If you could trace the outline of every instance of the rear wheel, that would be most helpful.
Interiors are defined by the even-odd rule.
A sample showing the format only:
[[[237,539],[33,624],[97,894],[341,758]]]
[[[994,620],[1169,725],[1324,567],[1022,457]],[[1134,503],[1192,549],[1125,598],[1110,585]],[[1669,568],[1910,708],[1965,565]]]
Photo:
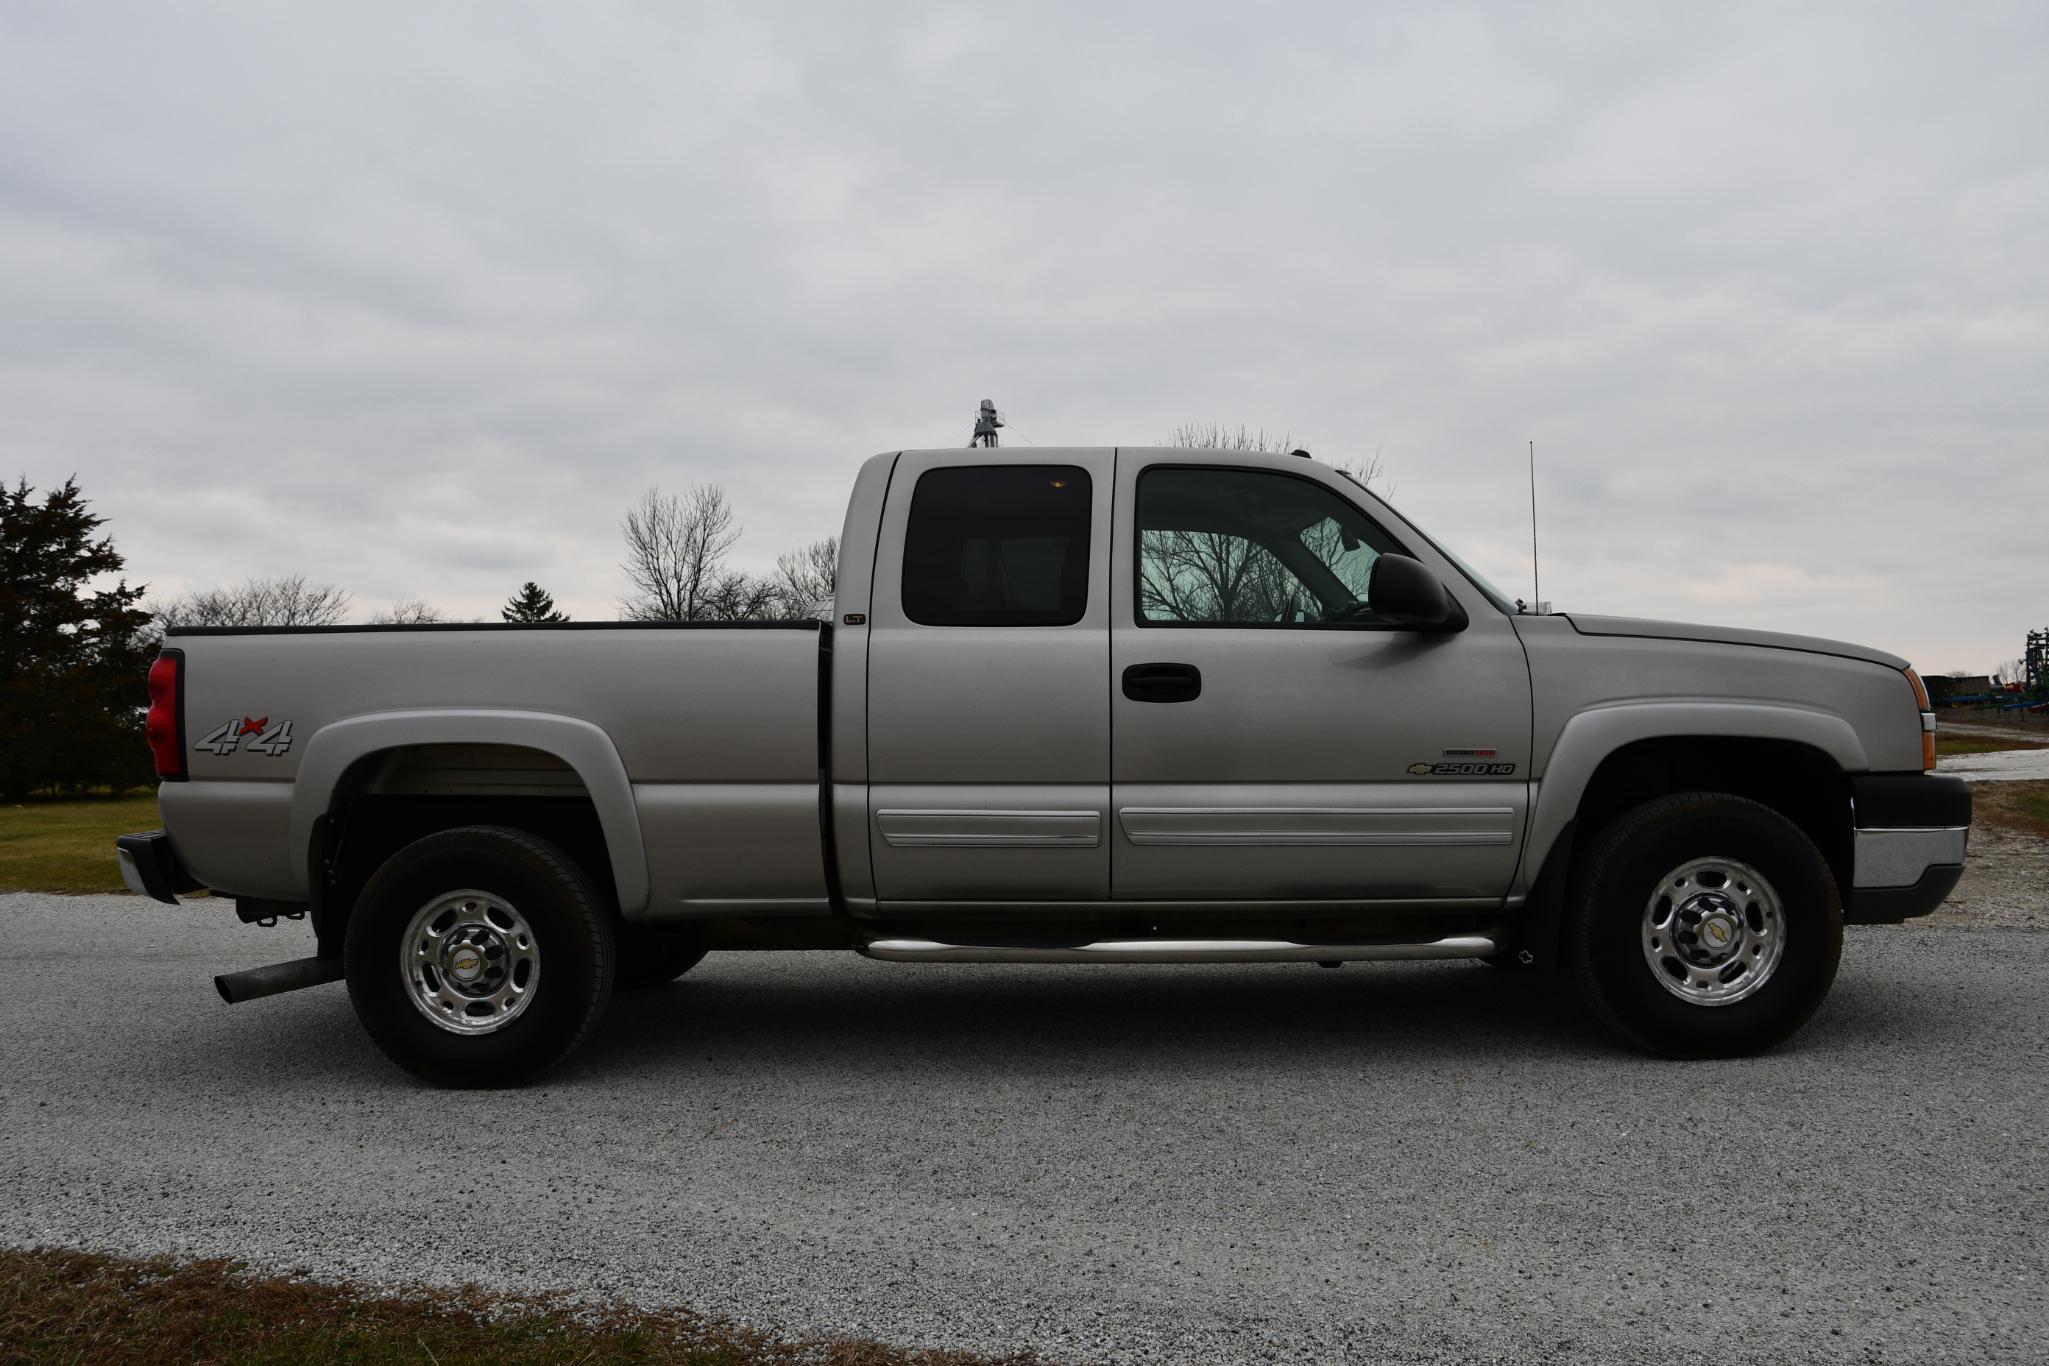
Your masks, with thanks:
[[[562,1059],[590,1033],[609,998],[617,960],[612,920],[590,878],[558,847],[531,834],[502,827],[471,827],[431,835],[395,853],[369,880],[348,923],[344,964],[351,1001],[371,1038],[393,1061],[427,1082],[450,1087],[498,1087],[522,1084]]]
[[[1840,956],[1842,926],[1839,894],[1827,862],[1799,827],[1761,804],[1726,794],[1699,792],[1663,797],[1626,812],[1597,837],[1581,866],[1568,907],[1568,941],[1580,994],[1597,1017],[1639,1048],[1671,1057],[1735,1056],[1766,1048],[1791,1034],[1812,1015],[1831,986]]]

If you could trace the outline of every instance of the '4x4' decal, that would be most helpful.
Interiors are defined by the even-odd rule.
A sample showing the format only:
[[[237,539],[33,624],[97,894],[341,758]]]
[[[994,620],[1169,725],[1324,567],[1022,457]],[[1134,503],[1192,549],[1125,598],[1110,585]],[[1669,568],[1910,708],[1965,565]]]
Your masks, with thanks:
[[[292,722],[288,719],[272,724],[268,717],[252,718],[244,716],[238,720],[231,719],[213,730],[194,744],[193,750],[223,756],[234,753],[244,737],[254,735],[245,747],[247,752],[277,757],[285,755],[292,745]]]

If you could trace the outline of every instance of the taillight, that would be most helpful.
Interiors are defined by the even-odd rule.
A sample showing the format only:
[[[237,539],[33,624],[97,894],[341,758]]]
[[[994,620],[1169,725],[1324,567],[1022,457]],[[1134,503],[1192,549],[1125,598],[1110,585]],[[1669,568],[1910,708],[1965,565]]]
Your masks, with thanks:
[[[185,748],[183,741],[183,652],[176,649],[165,649],[154,662],[148,674],[149,707],[146,722],[146,733],[158,776],[167,781],[183,781],[187,778]]]

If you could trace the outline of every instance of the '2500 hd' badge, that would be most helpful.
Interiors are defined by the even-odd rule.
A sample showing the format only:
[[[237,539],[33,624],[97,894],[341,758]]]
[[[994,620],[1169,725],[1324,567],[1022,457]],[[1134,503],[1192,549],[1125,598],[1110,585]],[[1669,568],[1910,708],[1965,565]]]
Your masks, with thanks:
[[[193,745],[193,750],[221,756],[232,754],[240,747],[251,753],[280,758],[288,752],[293,742],[292,721],[288,719],[273,724],[268,717],[253,718],[245,716],[238,720],[233,718],[211,731]],[[242,746],[243,736],[256,736]]]
[[[1419,762],[1408,766],[1406,773],[1415,776],[1496,777],[1513,776],[1517,769],[1516,763],[1461,761],[1431,763]]]

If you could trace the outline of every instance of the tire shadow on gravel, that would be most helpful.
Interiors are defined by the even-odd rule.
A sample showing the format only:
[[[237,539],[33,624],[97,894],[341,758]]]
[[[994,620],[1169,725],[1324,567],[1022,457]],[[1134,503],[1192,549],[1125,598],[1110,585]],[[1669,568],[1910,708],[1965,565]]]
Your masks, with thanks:
[[[1364,1052],[1413,1060],[1489,1057],[1583,1057],[1610,1048],[1561,978],[1496,972],[1475,964],[1351,965],[1335,972],[1308,965],[1049,967],[858,964],[843,973],[777,973],[774,978],[723,972],[715,954],[695,974],[660,990],[615,998],[608,1018],[569,1070],[589,1079],[674,1066],[680,1072],[713,1058],[724,1067],[799,1065],[891,1071],[913,1058],[921,1067],[971,1072],[1070,1066],[1084,1056],[1099,1075],[1125,1068],[1141,1074],[1164,1066],[1286,1058],[1291,1067],[1355,1066]]]
[[[1159,966],[929,966],[857,962],[830,970],[730,971],[715,953],[693,974],[660,990],[616,996],[605,1023],[558,1077],[592,1081],[651,1071],[760,1066],[895,1071],[908,1060],[939,1073],[1070,1067],[1083,1058],[1098,1075],[1146,1074],[1167,1066],[1251,1066],[1283,1060],[1290,1069],[1355,1068],[1363,1057],[1410,1064],[1565,1062],[1600,1057],[1655,1066],[1688,1066],[1642,1055],[1613,1039],[1587,1015],[1566,976],[1493,971],[1473,963],[1354,965],[1332,971],[1305,965]],[[1762,1057],[1847,1057],[1903,1040],[1971,1040],[1983,1026],[1959,992],[1872,969],[1847,957],[1834,989],[1808,1026]]]

